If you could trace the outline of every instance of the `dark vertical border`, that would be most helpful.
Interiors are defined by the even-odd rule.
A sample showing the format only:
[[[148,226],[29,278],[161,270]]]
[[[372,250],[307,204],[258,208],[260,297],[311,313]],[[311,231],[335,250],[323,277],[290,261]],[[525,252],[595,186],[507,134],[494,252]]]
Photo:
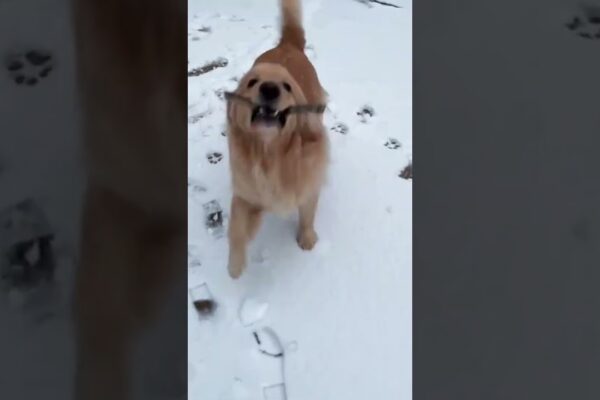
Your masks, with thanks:
[[[150,323],[139,325],[124,357],[132,357],[125,373],[137,398],[186,399],[187,387],[187,117],[187,2],[183,0],[166,1],[112,0],[1,0],[0,9],[0,219],[0,399],[125,399],[105,389],[115,383],[95,372],[118,370],[118,363],[102,364],[112,358],[104,356],[119,350],[110,342],[123,327],[118,318],[135,323],[145,320]],[[131,113],[131,127],[120,125],[124,137],[142,125],[156,126],[165,121],[162,147],[153,153],[147,170],[137,171],[139,181],[148,185],[130,189],[131,198],[167,193],[176,215],[162,216],[159,207],[142,210],[127,199],[102,203],[106,215],[113,215],[110,207],[117,207],[121,224],[112,224],[113,235],[105,235],[106,224],[100,217],[86,229],[91,234],[81,239],[83,200],[90,173],[83,150],[85,130],[91,127],[101,131],[104,123],[114,117],[106,102],[83,101],[82,91],[98,93],[117,80],[128,87],[129,103],[118,112]],[[122,264],[129,245],[112,252],[95,252],[99,260],[91,275],[94,291],[85,302],[76,302],[80,275],[82,249],[114,248],[125,234],[125,221],[138,220],[134,234],[143,244],[135,249],[139,262],[134,276],[116,273],[103,282],[102,267]],[[163,267],[179,279],[168,287],[169,293],[129,291],[111,308],[100,314],[97,307],[115,300],[114,293],[126,285],[139,287],[162,283],[153,272],[158,259],[156,248],[166,247],[174,231],[179,235],[177,247],[170,249],[177,257],[167,257]],[[97,384],[99,391],[91,396],[74,396],[75,377],[82,371],[77,361],[77,352],[91,343],[77,347],[75,321],[82,316],[93,322],[88,330],[97,349],[103,349],[85,362],[88,369],[87,381]],[[133,168],[140,149],[125,143],[117,151],[124,162],[118,167],[127,175]],[[82,23],[73,7],[81,4],[97,10]],[[119,198],[107,182],[99,197]],[[140,303],[151,304],[156,318],[148,318]],[[159,166],[172,161],[166,180]],[[149,95],[158,85],[168,93]],[[94,69],[91,55],[103,66]],[[167,160],[175,148],[180,157]],[[33,257],[26,274],[23,265]],[[101,166],[93,174],[105,176]],[[39,254],[29,250],[39,244]],[[124,100],[114,96],[115,105]]]
[[[468,0],[448,3],[417,1],[414,5],[414,146],[416,171],[414,181],[414,400],[466,399],[600,399],[600,313],[600,184],[600,158],[597,153],[600,121],[596,98],[600,88],[598,47],[600,42],[568,27],[576,15],[586,15],[575,2],[485,2]]]

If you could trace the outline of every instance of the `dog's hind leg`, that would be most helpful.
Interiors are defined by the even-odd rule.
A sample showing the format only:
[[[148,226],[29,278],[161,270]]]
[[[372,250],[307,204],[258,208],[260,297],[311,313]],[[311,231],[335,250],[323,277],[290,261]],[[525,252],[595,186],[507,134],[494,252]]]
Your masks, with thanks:
[[[246,265],[246,249],[248,244],[255,236],[260,224],[262,212],[260,209],[253,206],[246,201],[234,195],[231,206],[231,214],[228,233],[229,239],[229,259],[228,270],[230,275],[233,279],[237,279],[242,273]]]

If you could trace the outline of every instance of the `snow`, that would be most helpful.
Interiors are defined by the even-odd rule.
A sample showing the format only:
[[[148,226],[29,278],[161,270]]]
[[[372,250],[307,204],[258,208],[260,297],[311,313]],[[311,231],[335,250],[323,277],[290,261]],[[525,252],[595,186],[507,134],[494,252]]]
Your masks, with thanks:
[[[265,315],[268,309],[268,303],[262,302],[257,300],[253,298],[249,298],[244,300],[240,309],[239,313],[240,321],[244,326],[248,326],[256,323],[262,319]]]
[[[227,65],[188,79],[189,269],[188,284],[191,289],[205,283],[218,307],[209,319],[200,316],[189,301],[189,396],[211,400],[283,398],[290,400],[323,399],[411,399],[412,181],[397,176],[412,159],[412,3],[407,0],[397,0],[400,9],[340,0],[303,0],[308,55],[313,62],[330,99],[325,119],[329,131],[332,161],[317,213],[316,229],[321,239],[311,253],[300,250],[294,240],[297,215],[286,219],[267,214],[254,242],[249,246],[248,267],[240,279],[233,282],[227,272],[228,246],[226,236],[207,229],[204,205],[214,200],[223,208],[223,222],[226,227],[231,193],[225,125],[223,90],[231,90],[261,52],[271,47],[279,38],[277,0],[260,1],[224,0],[216,2],[189,0],[189,71],[225,57]],[[238,312],[249,298],[269,306],[254,324],[246,327]],[[264,354],[254,335],[279,342],[284,356],[274,358]],[[215,164],[213,153],[223,155]]]

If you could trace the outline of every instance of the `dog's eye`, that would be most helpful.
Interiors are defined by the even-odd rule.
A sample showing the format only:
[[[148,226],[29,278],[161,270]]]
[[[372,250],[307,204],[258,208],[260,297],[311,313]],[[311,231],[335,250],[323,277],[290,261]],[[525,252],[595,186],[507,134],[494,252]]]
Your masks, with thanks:
[[[287,90],[289,92],[293,91],[292,90],[291,86],[286,82],[284,82],[283,85],[286,91]]]
[[[258,81],[257,79],[251,79],[248,83],[247,87],[250,88],[254,86]]]

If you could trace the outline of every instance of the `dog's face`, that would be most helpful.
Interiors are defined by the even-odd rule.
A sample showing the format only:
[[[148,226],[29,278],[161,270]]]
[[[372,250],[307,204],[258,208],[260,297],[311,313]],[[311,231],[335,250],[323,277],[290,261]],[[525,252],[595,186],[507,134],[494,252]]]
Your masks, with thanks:
[[[277,64],[262,63],[254,66],[242,79],[236,91],[237,94],[251,101],[252,105],[234,99],[228,103],[228,114],[229,122],[236,125],[246,133],[253,134],[262,139],[268,140],[278,135],[283,135],[293,132],[300,123],[299,115],[287,111],[292,106],[305,103],[305,98],[298,84],[284,67]]]

